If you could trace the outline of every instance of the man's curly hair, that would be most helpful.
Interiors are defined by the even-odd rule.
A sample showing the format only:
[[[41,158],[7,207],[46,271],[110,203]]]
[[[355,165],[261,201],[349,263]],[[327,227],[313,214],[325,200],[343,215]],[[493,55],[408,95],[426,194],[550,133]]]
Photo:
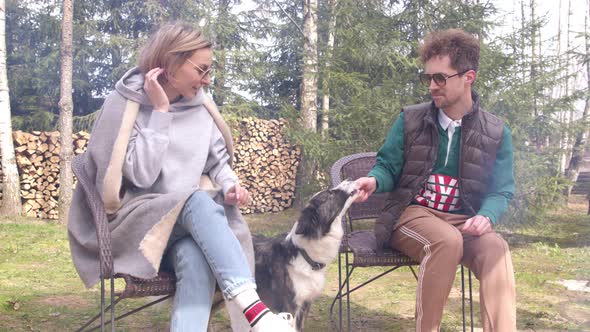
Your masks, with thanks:
[[[470,70],[478,71],[480,47],[478,39],[472,35],[460,29],[449,29],[447,30],[437,31],[433,32],[426,36],[424,42],[419,49],[420,59],[423,64],[435,57],[442,56],[449,56],[452,67],[459,72]]]

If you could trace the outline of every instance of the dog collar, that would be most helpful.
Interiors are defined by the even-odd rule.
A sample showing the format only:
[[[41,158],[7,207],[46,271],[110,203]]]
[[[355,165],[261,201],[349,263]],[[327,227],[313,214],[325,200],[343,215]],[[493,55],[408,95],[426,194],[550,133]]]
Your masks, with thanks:
[[[298,248],[299,251],[308,264],[313,268],[311,269],[315,271],[323,269],[326,265],[323,263],[319,263],[315,261],[312,259],[311,258],[304,249]]]

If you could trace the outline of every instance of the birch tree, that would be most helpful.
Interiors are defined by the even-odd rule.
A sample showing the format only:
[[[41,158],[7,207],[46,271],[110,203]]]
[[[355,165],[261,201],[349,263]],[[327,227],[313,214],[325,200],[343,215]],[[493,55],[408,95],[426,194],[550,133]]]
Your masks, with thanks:
[[[1,168],[3,190],[2,199],[0,203],[0,215],[7,216],[13,216],[21,213],[21,208],[20,187],[18,170],[16,162],[12,137],[11,114],[6,61],[7,56],[6,51],[6,36],[5,31],[6,23],[5,0],[0,0],[0,147],[2,170]]]
[[[317,14],[318,4],[317,0],[303,0],[303,37],[304,41],[303,46],[303,77],[301,85],[301,99],[300,122],[303,129],[309,133],[317,133],[317,93],[318,71],[318,47]],[[296,205],[302,205],[303,201],[308,193],[306,189],[307,184],[313,182],[315,168],[313,160],[306,155],[305,146],[302,152],[297,179],[297,184]]]
[[[325,55],[325,63],[324,74],[322,82],[323,93],[321,127],[321,131],[323,138],[328,136],[330,114],[329,116],[330,109],[330,79],[334,46],[335,41],[336,15],[337,0],[328,0],[329,14],[330,16],[328,26],[328,37]]]
[[[73,176],[71,166],[71,161],[73,157],[72,127],[73,105],[72,97],[73,37],[73,0],[63,0],[62,36],[61,45],[60,97],[59,106],[60,112],[58,125],[58,129],[60,133],[60,175],[59,206],[59,219],[60,223],[67,223],[68,213],[72,198],[72,194]]]
[[[303,0],[304,23],[303,26],[304,31],[303,78],[301,89],[301,119],[303,127],[316,133],[317,121],[317,88],[318,66],[318,44],[317,21],[317,14],[318,4],[317,0]]]

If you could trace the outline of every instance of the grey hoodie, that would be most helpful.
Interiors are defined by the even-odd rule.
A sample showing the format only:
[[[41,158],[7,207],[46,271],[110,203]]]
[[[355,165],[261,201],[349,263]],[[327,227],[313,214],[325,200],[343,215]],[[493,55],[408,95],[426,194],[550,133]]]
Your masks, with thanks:
[[[228,164],[229,158],[224,139],[209,113],[203,105],[204,93],[201,88],[193,99],[188,100],[183,98],[171,105],[168,113],[154,111],[149,100],[143,90],[143,76],[137,69],[129,72],[116,84],[116,91],[126,98],[138,101],[141,105],[128,145],[123,171],[124,178],[136,187],[126,193],[123,202],[148,193],[169,193],[198,187],[200,178],[203,173],[209,174],[212,180],[222,186],[224,195],[236,182],[237,177]]]
[[[142,278],[152,278],[156,275],[172,229],[187,198],[196,190],[207,190],[219,204],[223,203],[223,195],[210,186],[204,187],[201,175],[206,174],[226,192],[238,180],[228,163],[230,157],[224,140],[218,128],[225,127],[222,131],[227,132],[227,126],[219,116],[212,101],[201,91],[191,100],[184,99],[172,104],[168,113],[155,112],[143,90],[143,76],[136,67],[125,74],[105,101],[93,128],[87,152],[81,155],[86,173],[100,195],[108,214],[115,273],[123,273]],[[80,186],[76,186],[69,215],[68,232],[72,258],[77,271],[88,288],[99,280],[98,242],[90,207]],[[225,211],[230,227],[240,242],[254,272],[254,258],[250,232],[237,207],[225,205]]]

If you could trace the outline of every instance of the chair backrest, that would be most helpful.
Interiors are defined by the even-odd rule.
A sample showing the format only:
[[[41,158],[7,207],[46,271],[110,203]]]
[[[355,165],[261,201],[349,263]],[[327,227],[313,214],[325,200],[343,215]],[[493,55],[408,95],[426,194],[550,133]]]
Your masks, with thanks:
[[[359,153],[346,156],[340,159],[333,164],[330,174],[331,176],[332,186],[336,186],[345,179],[355,180],[366,175],[376,163],[376,152],[367,152],[363,153]],[[388,193],[375,193],[368,198],[365,202],[352,204],[347,213],[350,220],[369,219],[378,217],[384,206]]]
[[[84,168],[87,156],[86,152],[74,157],[71,163],[72,169],[78,180],[78,185],[84,193],[86,200],[93,217],[93,221],[97,231],[97,239],[99,247],[100,273],[102,277],[111,277],[113,274],[113,267],[111,239],[107,215],[101,198],[96,188],[94,183]]]

